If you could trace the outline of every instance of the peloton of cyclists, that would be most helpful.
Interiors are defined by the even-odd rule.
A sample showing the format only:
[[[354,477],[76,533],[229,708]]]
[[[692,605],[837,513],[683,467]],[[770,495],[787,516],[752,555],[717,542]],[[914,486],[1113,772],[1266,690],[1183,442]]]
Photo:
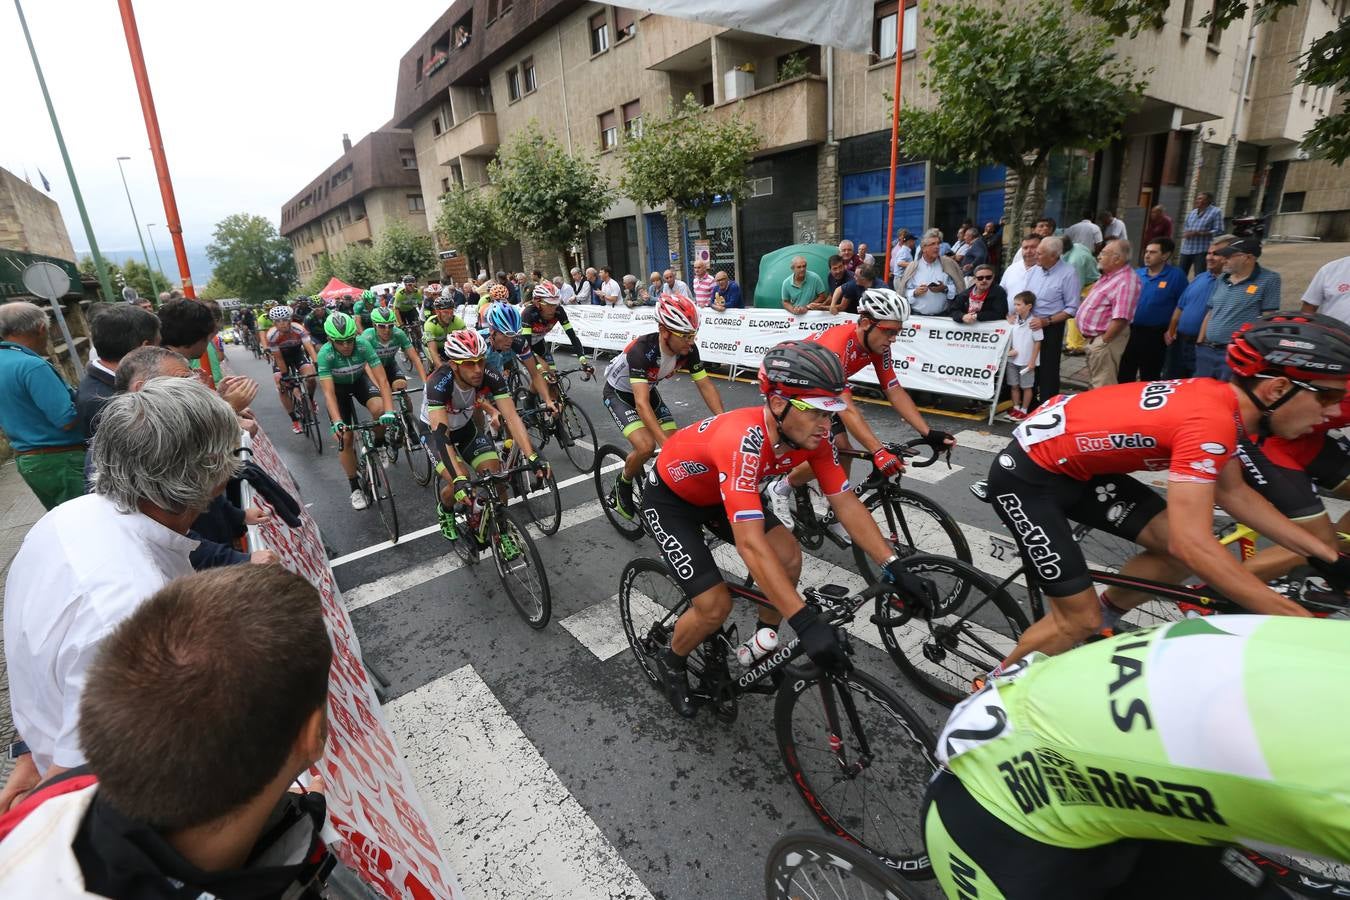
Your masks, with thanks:
[[[574,330],[566,312],[562,307],[559,291],[551,282],[541,281],[533,289],[529,304],[521,311],[522,333],[529,336],[534,354],[546,370],[554,365],[552,345],[545,338],[557,326],[561,327],[578,358],[578,365],[588,373],[594,372],[578,335]]]
[[[488,343],[487,361],[489,369],[497,374],[509,385],[511,380],[510,376],[513,369],[524,369],[529,379],[531,393],[542,402],[551,414],[556,414],[557,408],[548,391],[543,372],[531,347],[529,339],[521,334],[521,316],[519,310],[508,302],[498,302],[491,305],[481,321],[483,326],[479,330]]]

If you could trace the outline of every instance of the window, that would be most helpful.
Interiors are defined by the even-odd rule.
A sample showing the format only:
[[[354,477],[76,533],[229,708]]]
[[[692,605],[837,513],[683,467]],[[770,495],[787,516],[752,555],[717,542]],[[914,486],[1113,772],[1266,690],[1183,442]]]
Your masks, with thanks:
[[[519,70],[515,67],[511,67],[506,73],[507,89],[509,103],[519,99],[521,95],[520,85]]]
[[[1211,11],[1206,40],[1208,46],[1213,47],[1218,47],[1221,40],[1221,31],[1218,24],[1218,5],[1217,1]]]
[[[441,179],[441,189],[443,194],[449,192],[451,187],[450,179],[447,177]]]
[[[513,0],[500,0],[500,10],[499,15],[504,16],[512,7]]]
[[[618,43],[634,35],[636,30],[635,15],[632,10],[614,6],[614,18],[615,42]]]
[[[454,185],[461,188],[464,187],[464,179],[462,166],[459,162],[451,163],[451,179]]]
[[[714,83],[710,81],[702,84],[700,90],[701,102],[703,106],[708,107],[715,105],[715,92]]]
[[[873,38],[873,51],[878,61],[894,57],[896,50],[897,24],[900,3],[895,0],[876,4],[874,15]],[[906,0],[904,7],[904,19],[903,52],[907,54],[915,51],[917,43],[918,13],[917,0]]]
[[[415,79],[417,84],[421,83],[423,79],[424,58],[420,56],[416,59]]]
[[[617,120],[613,110],[598,115],[600,134],[600,148],[602,152],[612,149],[618,144],[618,135]]]
[[[1183,7],[1181,25],[1182,29],[1189,30],[1192,26],[1194,22],[1194,0],[1184,0]]]
[[[641,137],[642,131],[641,104],[640,100],[636,100],[623,104],[622,111],[625,139],[632,139]]]
[[[433,119],[432,128],[433,132],[433,136],[438,136],[442,134],[443,130],[440,116],[438,113]]]
[[[417,160],[414,152],[405,150],[400,152],[401,164],[404,169],[412,170],[417,168]]]
[[[520,65],[523,87],[523,93],[528,94],[534,92],[537,88],[537,78],[532,56],[522,61]]]
[[[1280,213],[1294,213],[1303,211],[1306,196],[1306,192],[1295,192],[1283,194],[1280,209]]]
[[[609,48],[609,27],[606,13],[602,12],[589,18],[591,54],[595,55],[605,51]]]
[[[488,0],[487,7],[487,23],[490,24],[496,19],[498,14],[497,9],[497,0]]]
[[[409,212],[419,212],[425,210],[425,206],[423,196],[419,194],[408,194],[407,199]]]

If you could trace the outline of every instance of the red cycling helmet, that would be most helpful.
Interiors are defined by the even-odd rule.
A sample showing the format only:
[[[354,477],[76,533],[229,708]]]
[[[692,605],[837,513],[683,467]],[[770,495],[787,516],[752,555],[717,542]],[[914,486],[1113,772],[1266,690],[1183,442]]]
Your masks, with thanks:
[[[1243,326],[1233,335],[1227,351],[1227,361],[1230,368],[1239,376],[1276,375],[1301,380],[1316,378],[1350,378],[1350,331],[1338,320],[1325,315],[1273,312]]]
[[[693,301],[681,295],[668,294],[661,297],[657,306],[656,317],[659,324],[673,331],[688,333],[697,332],[699,320],[697,308]]]

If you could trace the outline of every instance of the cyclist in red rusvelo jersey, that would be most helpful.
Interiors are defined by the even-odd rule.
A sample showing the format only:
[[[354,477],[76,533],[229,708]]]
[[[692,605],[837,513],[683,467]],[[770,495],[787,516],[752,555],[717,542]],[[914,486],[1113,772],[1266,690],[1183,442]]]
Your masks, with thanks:
[[[954,445],[955,437],[945,431],[930,428],[899,380],[891,353],[891,347],[910,311],[908,301],[890,289],[875,287],[866,291],[859,300],[859,318],[854,322],[841,323],[809,337],[838,355],[848,378],[870,364],[888,400],[895,411],[937,450]],[[834,419],[830,435],[839,449],[854,449],[848,438],[851,434],[870,453],[878,468],[889,476],[903,468],[903,461],[885,448],[852,401],[851,391],[846,391],[844,396],[847,406]],[[794,524],[792,491],[812,480],[809,468],[801,465],[785,478],[774,480],[765,486],[765,493],[777,518],[790,529]]]
[[[796,539],[762,508],[758,482],[767,475],[786,472],[802,462],[812,469],[838,518],[862,548],[898,582],[901,590],[923,590],[923,583],[904,572],[891,574],[899,560],[858,498],[853,494],[828,437],[829,416],[844,408],[845,375],[837,357],[817,343],[788,340],[765,353],[758,377],[766,404],[716,415],[676,432],[664,445],[642,496],[642,515],[672,574],[690,599],[690,606],[676,622],[670,645],[656,655],[668,700],[682,717],[694,717],[687,676],[687,655],[724,622],[731,610],[732,599],[702,534],[704,526],[733,544],[774,609],[760,609],[761,624],[775,627],[785,615],[813,662],[823,667],[848,666],[834,630],[804,603],[796,588],[801,569],[801,551]]]
[[[1051,606],[1050,614],[1031,626],[995,673],[1034,650],[1053,654],[1067,650],[1149,598],[1144,594],[1113,589],[1097,598],[1080,547],[1072,540],[1069,518],[1140,544],[1147,549],[1124,564],[1121,573],[1176,584],[1192,572],[1230,599],[1256,613],[1306,615],[1304,610],[1251,575],[1213,536],[1213,508],[1216,502],[1237,519],[1300,555],[1337,586],[1350,583],[1350,558],[1289,520],[1245,482],[1235,455],[1239,438],[1272,434],[1289,440],[1309,433],[1327,418],[1345,396],[1350,364],[1350,334],[1340,322],[1321,316],[1271,314],[1236,332],[1227,359],[1236,376],[1231,384],[1205,378],[1108,386],[1079,395],[1054,397],[1015,428],[1014,439],[992,464],[988,486],[998,515],[1013,534],[1026,561],[1038,573]],[[1167,500],[1127,473],[1142,469],[1169,472]]]

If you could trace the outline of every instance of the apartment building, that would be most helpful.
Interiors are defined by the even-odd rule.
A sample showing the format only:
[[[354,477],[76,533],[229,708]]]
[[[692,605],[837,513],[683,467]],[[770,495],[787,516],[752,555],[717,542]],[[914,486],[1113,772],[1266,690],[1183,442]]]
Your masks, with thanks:
[[[343,135],[343,154],[282,207],[280,233],[290,242],[301,281],[309,277],[324,254],[335,254],[351,244],[372,245],[391,221],[402,221],[421,232],[431,230],[418,171],[416,152],[411,131],[387,127],[369,134],[353,145],[347,135]]]
[[[851,239],[879,250],[884,240],[890,157],[889,103],[897,50],[904,64],[902,103],[928,105],[938,100],[920,84],[928,35],[914,0],[891,0],[873,5],[872,53],[861,54],[578,0],[457,0],[401,58],[393,125],[411,129],[423,195],[435,198],[454,185],[479,186],[500,143],[533,118],[571,151],[595,156],[605,174],[617,182],[622,145],[651,117],[689,93],[719,116],[752,122],[762,138],[747,198],[714,206],[706,224],[715,268],[728,268],[752,291],[761,255],[789,243]],[[1122,138],[1103,150],[1063,152],[1052,158],[1043,191],[1047,211],[1061,221],[1074,221],[1085,208],[1115,208],[1137,236],[1149,206],[1160,202],[1179,218],[1197,189],[1228,198],[1230,214],[1254,203],[1279,210],[1286,186],[1299,184],[1299,162],[1296,144],[1313,120],[1339,101],[1293,90],[1289,59],[1332,26],[1348,0],[1307,0],[1272,23],[1238,22],[1221,32],[1199,26],[1211,2],[1174,3],[1163,27],[1119,42],[1122,55],[1151,72],[1147,97],[1126,121]],[[1001,165],[954,173],[905,155],[902,135],[895,226],[916,229],[935,224],[949,232],[963,220],[998,221],[1010,189]],[[639,275],[672,265],[687,272],[697,228],[621,197],[582,249],[586,262]],[[507,249],[509,262],[553,270],[557,261],[527,245]],[[1008,15],[1029,4],[1019,0],[999,6]],[[1350,180],[1337,168],[1317,182]],[[1335,189],[1319,187],[1316,192],[1334,202]],[[895,46],[901,16],[904,46]],[[1260,197],[1249,186],[1266,185]]]

